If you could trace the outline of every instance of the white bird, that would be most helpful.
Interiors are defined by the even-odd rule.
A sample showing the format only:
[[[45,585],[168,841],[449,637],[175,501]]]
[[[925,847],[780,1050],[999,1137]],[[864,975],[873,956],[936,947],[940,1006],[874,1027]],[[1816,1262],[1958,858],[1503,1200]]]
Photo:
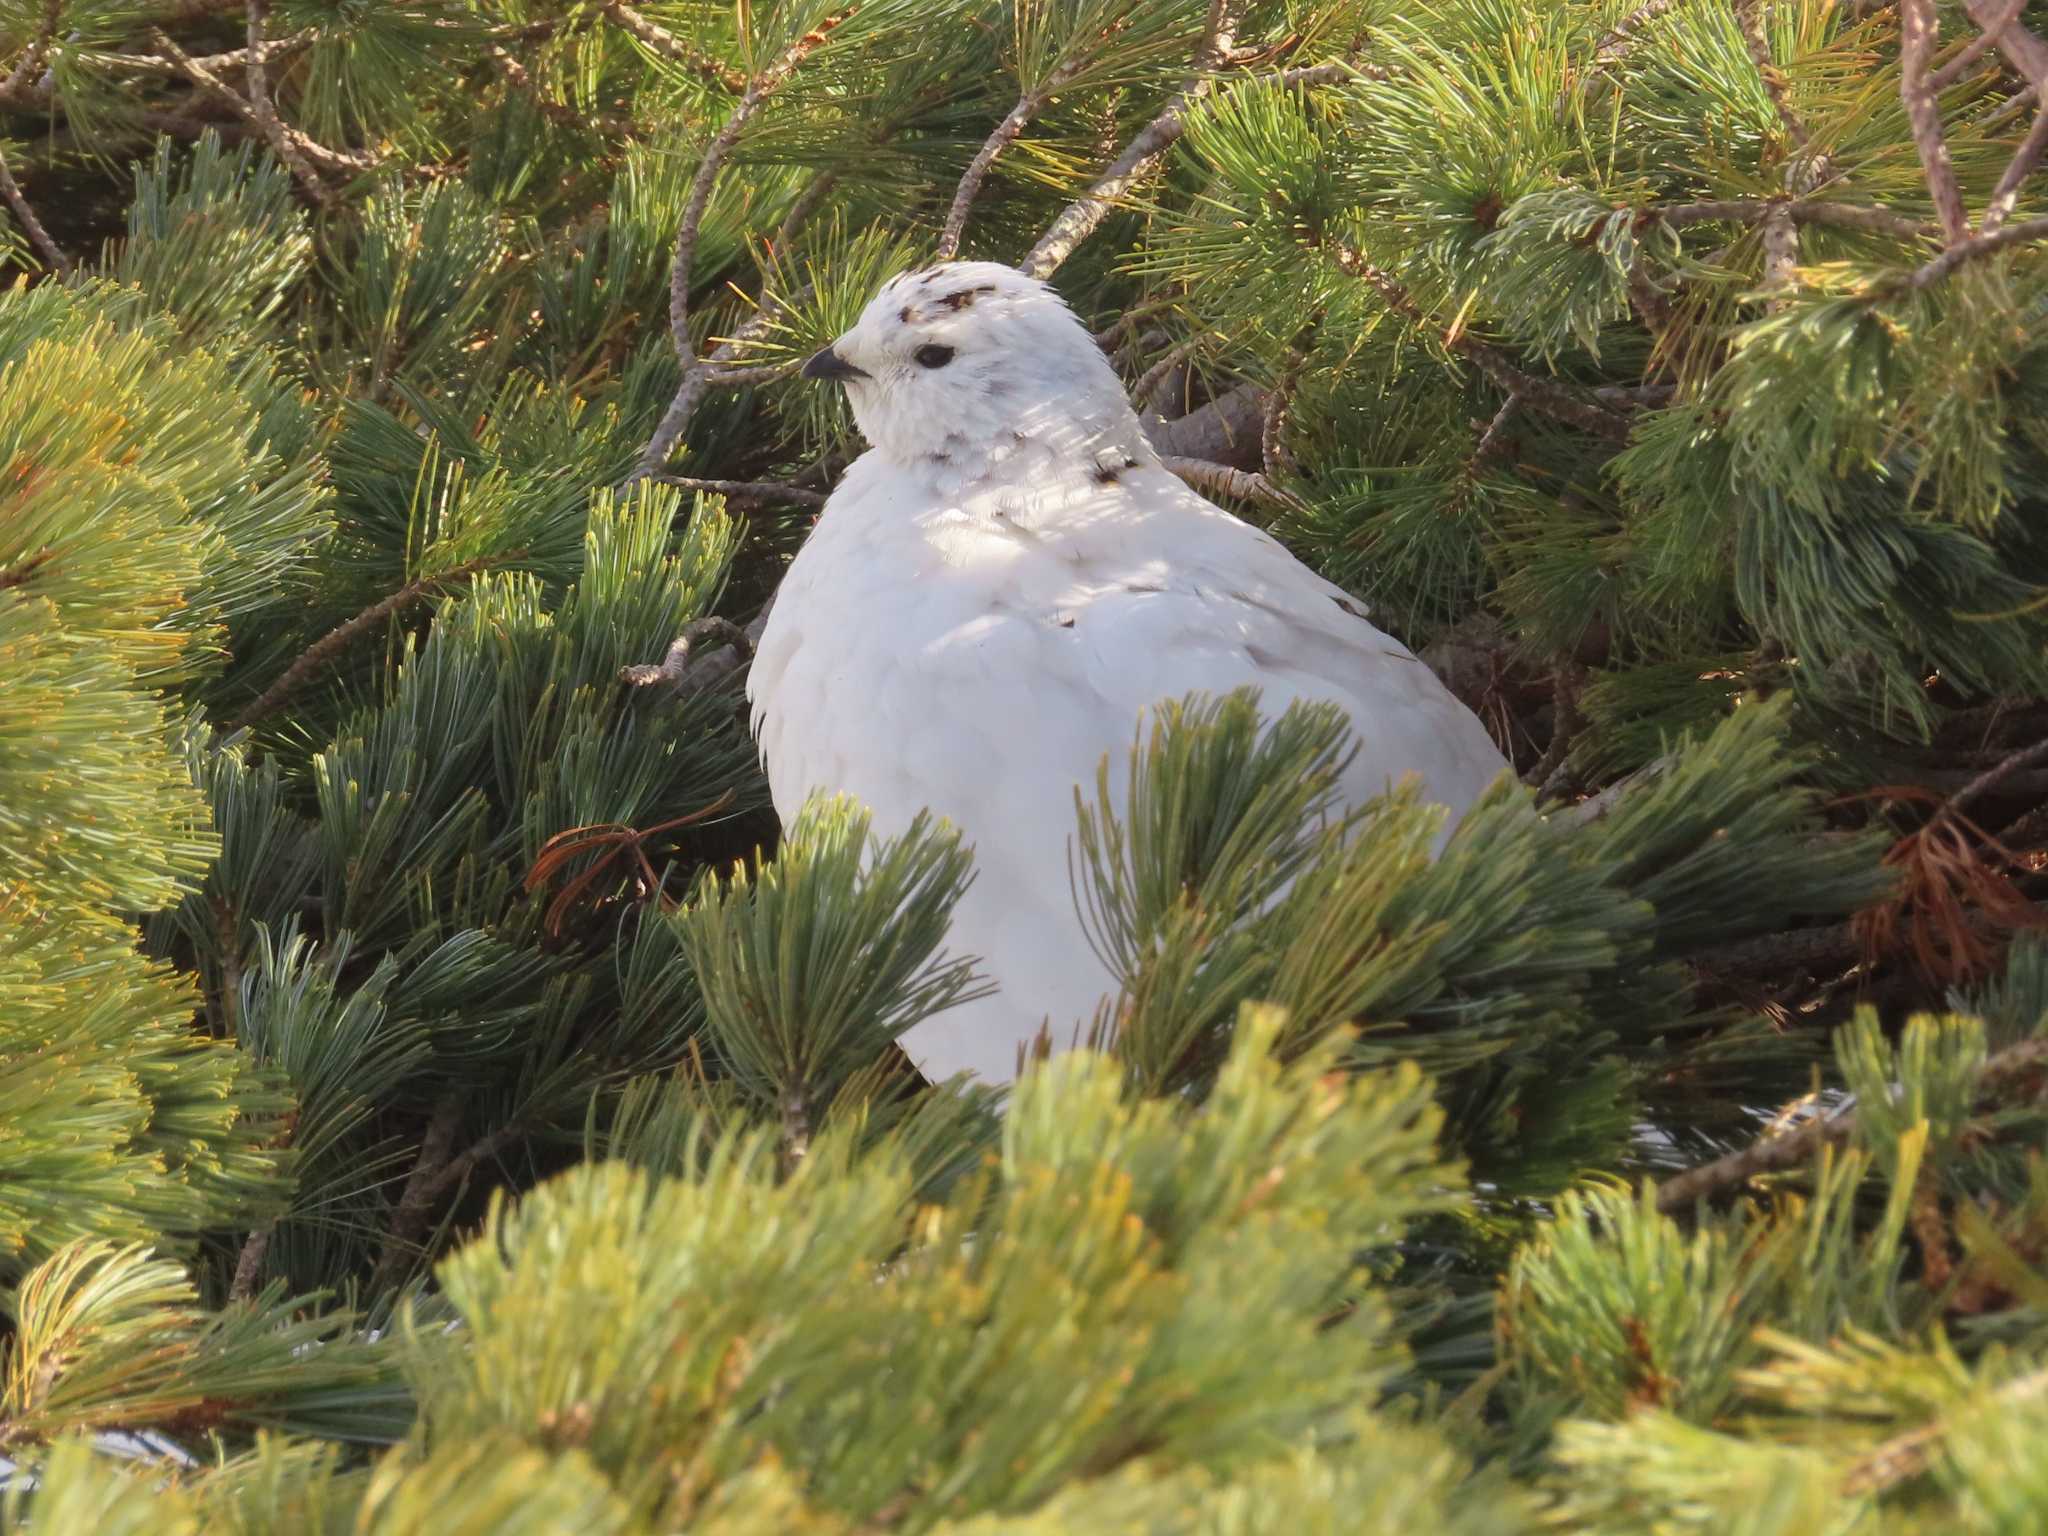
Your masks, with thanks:
[[[1348,712],[1360,744],[1342,789],[1354,805],[1414,773],[1425,797],[1461,814],[1506,764],[1483,726],[1410,651],[1369,622],[1362,604],[1297,561],[1273,538],[1207,501],[1162,465],[1104,354],[1053,289],[1000,264],[959,261],[889,280],[853,327],[804,366],[806,378],[841,381],[869,450],[850,466],[783,580],[753,659],[747,693],[774,804],[786,824],[814,792],[845,793],[867,804],[878,835],[899,834],[923,808],[950,819],[974,850],[976,878],[954,913],[949,949],[977,956],[996,993],[922,1021],[899,1042],[924,1074],[1010,1081],[1020,1048],[1049,1023],[1055,1045],[1067,1045],[1118,983],[1091,948],[1076,912],[1068,859],[1077,783],[1091,791],[1105,752],[1119,784],[1143,713],[1162,700],[1256,685],[1269,717],[1297,699],[1333,701]]]

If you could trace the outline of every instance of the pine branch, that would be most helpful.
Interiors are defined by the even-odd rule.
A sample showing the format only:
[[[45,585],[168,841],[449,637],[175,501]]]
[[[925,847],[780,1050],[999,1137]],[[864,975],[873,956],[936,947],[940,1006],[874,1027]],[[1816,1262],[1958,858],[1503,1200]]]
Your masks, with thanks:
[[[220,80],[204,61],[190,56],[161,29],[152,29],[148,36],[168,67],[195,84],[205,95],[225,105],[266,140],[319,206],[331,206],[334,194],[319,177],[318,167],[340,174],[356,174],[374,164],[374,157],[332,150],[277,119],[274,108],[266,115],[254,102],[255,93],[261,89],[268,104],[267,77],[262,61],[275,53],[265,46],[255,45],[241,51],[240,58],[246,69],[252,97],[247,99]]]
[[[788,46],[749,84],[704,152],[678,230],[670,277],[670,326],[673,343],[684,375],[632,478],[646,477],[666,463],[714,377],[701,365],[689,334],[690,289],[701,225],[721,171],[745,127],[762,105],[838,27],[859,10],[857,4],[835,12]],[[772,317],[766,304],[750,323],[756,336]],[[731,342],[720,354],[730,356]],[[726,382],[740,382],[735,373]],[[746,327],[739,335],[751,337]]]
[[[1809,131],[1791,105],[1788,84],[1774,62],[1762,17],[1763,0],[1738,0],[1733,10],[1747,51],[1788,137],[1803,152],[1811,141]]]
[[[712,479],[659,474],[647,477],[657,483],[708,494],[752,497],[757,499],[823,507],[828,498],[826,494],[783,482]]]
[[[62,15],[64,0],[45,0],[44,10],[20,57],[0,85],[0,102],[28,105],[23,99],[23,91],[41,72]]]
[[[1989,234],[1973,236],[1954,244],[1899,282],[1877,285],[1869,296],[1874,299],[1885,297],[1902,287],[1916,290],[1925,289],[1968,262],[2011,245],[2048,237],[2048,216],[2001,227]]]
[[[1939,226],[1911,220],[1882,207],[1793,198],[1707,200],[1693,203],[1641,209],[1638,217],[1678,229],[1704,223],[1729,222],[1747,224],[1762,222],[1781,212],[1797,225],[1815,224],[1854,229],[1916,241],[1939,238]]]
[[[1621,19],[1594,47],[1594,65],[1601,71],[1624,60],[1639,44],[1641,31],[1651,23],[1676,9],[1682,0],[1649,0]]]
[[[745,630],[723,617],[707,616],[691,622],[670,646],[661,663],[629,666],[621,670],[620,679],[634,688],[663,684],[676,693],[694,692],[707,685],[705,667],[728,649],[736,659],[725,670],[734,670],[752,659],[754,648],[766,623],[767,607]],[[700,651],[699,647],[716,640],[716,650]]]
[[[251,1231],[240,1248],[227,1296],[230,1303],[249,1301],[254,1296],[274,1230],[273,1225]]]
[[[520,558],[523,550],[476,557],[442,573],[417,579],[333,628],[307,648],[291,665],[235,722],[236,728],[248,727],[275,711],[314,675],[327,667],[360,635],[392,617],[446,583],[457,581],[509,560]]]
[[[1929,65],[1938,40],[1939,23],[1932,0],[1901,0],[1901,97],[1911,125],[1913,137],[1945,239],[1952,244],[1967,237],[1970,227],[1942,127],[1938,98],[1931,84]]]
[[[1217,70],[1233,51],[1236,18],[1227,0],[1212,0],[1207,26],[1195,52],[1190,76],[1165,106],[1126,146],[1081,197],[1068,205],[1039,238],[1018,267],[1028,276],[1047,279],[1103,222],[1127,189],[1149,171],[1184,133],[1188,115],[1211,87]]]
[[[16,182],[4,153],[0,151],[0,192],[35,248],[49,267],[60,274],[69,272],[73,266],[71,260],[48,232]]]
[[[1945,64],[1933,71],[1928,80],[1929,88],[1937,95],[1954,84],[1989,51],[2000,43],[2008,29],[2016,23],[2025,5],[2025,0],[2011,0],[2010,4],[1969,43]]]
[[[87,52],[82,57],[95,67],[130,74],[171,77],[185,75],[184,67],[171,59],[159,55],[119,52]],[[247,68],[250,57],[249,50],[245,47],[213,54],[193,57],[188,62],[215,78],[225,72]],[[287,37],[267,41],[259,56],[266,63],[289,57],[309,46],[317,37],[316,29],[306,28]]]
[[[2005,169],[1990,199],[1979,226],[1979,236],[1995,234],[2016,204],[2022,184],[2037,169],[2048,146],[2048,98],[2044,98],[2038,107],[2027,135]]]
[[[398,1202],[369,1288],[373,1293],[389,1289],[424,1232],[441,1177],[452,1164],[455,1139],[465,1113],[462,1095],[450,1092],[438,1103],[425,1131],[416,1162]]]
[[[2013,752],[1968,781],[1950,797],[1933,818],[1938,820],[1958,814],[1971,803],[2023,771],[2048,760],[2048,738]]]
[[[1848,1498],[1867,1498],[1922,1475],[1934,1463],[1936,1448],[1952,1426],[1938,1420],[1886,1440],[1856,1462],[1842,1482],[1841,1493]],[[1990,1397],[2008,1410],[2048,1394],[2048,1369],[2039,1369],[2001,1385]]]
[[[1173,456],[1162,456],[1161,465],[1197,490],[1207,495],[1254,501],[1277,507],[1299,509],[1299,500],[1272,483],[1265,474],[1241,470],[1222,464]]]
[[[324,207],[331,205],[334,196],[315,171],[310,161],[279,119],[270,95],[267,66],[263,57],[268,0],[247,0],[246,7],[248,62],[246,76],[251,114],[278,155],[305,187],[314,201]],[[222,86],[223,93],[234,99]]]
[[[712,56],[704,53],[618,0],[605,0],[602,9],[607,17],[656,54],[682,65],[709,83],[733,95],[744,95],[749,86],[744,74]]]
[[[936,260],[950,261],[956,256],[972,202],[999,154],[1020,137],[1024,129],[1064,84],[1086,67],[1087,59],[1075,57],[1054,68],[1040,85],[1023,93],[1003,120],[991,132],[959,180],[937,245]]]
[[[2048,83],[2048,45],[2023,25],[2013,22],[1998,27],[1999,0],[1964,0],[1964,10],[1980,28],[1997,28],[1996,46],[2009,65],[2038,92]]]
[[[1527,373],[1509,360],[1499,349],[1464,330],[1440,335],[1445,349],[1469,359],[1498,386],[1528,406],[1603,437],[1625,442],[1631,431],[1628,421],[1560,382]],[[1350,245],[1338,246],[1334,255],[1339,269],[1371,284],[1397,313],[1426,328],[1435,328],[1404,286]]]
[[[1808,1119],[1792,1131],[1768,1135],[1748,1146],[1666,1180],[1657,1189],[1657,1210],[1671,1216],[1691,1210],[1698,1202],[1728,1192],[1759,1176],[1787,1171],[1802,1165],[1826,1146],[1843,1144],[1855,1133],[1856,1115],[1853,1105]],[[1977,1084],[1981,1098],[1994,1101],[2002,1090],[2024,1083],[2048,1064],[2048,1037],[2024,1040],[1988,1056],[1979,1070]]]

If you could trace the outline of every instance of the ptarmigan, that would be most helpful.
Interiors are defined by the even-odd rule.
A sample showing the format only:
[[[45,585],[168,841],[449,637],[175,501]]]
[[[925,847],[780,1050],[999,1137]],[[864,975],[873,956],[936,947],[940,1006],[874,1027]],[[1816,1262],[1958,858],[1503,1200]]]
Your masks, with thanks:
[[[1089,787],[1106,752],[1118,784],[1143,713],[1160,700],[1255,685],[1270,717],[1298,698],[1334,701],[1348,711],[1361,743],[1343,790],[1356,804],[1412,772],[1426,795],[1460,815],[1505,765],[1484,727],[1411,652],[1368,622],[1361,604],[1296,561],[1277,541],[1207,501],[1161,465],[1104,354],[1053,289],[1000,264],[958,261],[891,278],[849,331],[806,363],[805,377],[842,383],[869,450],[849,468],[784,579],[752,662],[748,695],[775,806],[786,823],[815,791],[847,793],[869,806],[878,835],[899,833],[923,807],[949,818],[974,850],[976,879],[955,912],[949,949],[978,956],[997,992],[924,1021],[900,1041],[928,1077],[968,1070],[993,1083],[1013,1077],[1019,1048],[1049,1022],[1055,1045],[1066,1045],[1117,983],[1091,949],[1076,913],[1068,863],[1077,782]]]

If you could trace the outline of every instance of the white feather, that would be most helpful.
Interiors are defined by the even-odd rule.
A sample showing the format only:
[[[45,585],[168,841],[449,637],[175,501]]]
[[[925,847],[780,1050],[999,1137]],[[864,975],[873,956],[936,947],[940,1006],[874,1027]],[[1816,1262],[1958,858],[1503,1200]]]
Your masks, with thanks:
[[[1270,717],[1296,699],[1330,700],[1348,711],[1361,744],[1343,789],[1354,804],[1413,773],[1427,796],[1460,814],[1506,764],[1481,724],[1407,649],[1369,623],[1359,602],[1299,563],[1272,538],[1205,500],[1160,465],[1100,350],[1051,290],[1003,266],[961,262],[893,279],[832,351],[865,375],[847,383],[857,422],[874,447],[849,469],[783,581],[750,672],[749,698],[776,809],[786,823],[814,792],[847,792],[870,807],[878,834],[899,833],[923,807],[950,818],[974,849],[977,878],[954,914],[950,948],[978,956],[997,993],[925,1021],[901,1041],[925,1073],[1009,1081],[1019,1048],[1049,1022],[1056,1046],[1068,1045],[1116,983],[1085,940],[1068,875],[1076,784],[1091,787],[1105,752],[1118,785],[1142,714],[1161,699],[1256,685]],[[914,354],[935,344],[953,352],[940,367],[921,366]]]

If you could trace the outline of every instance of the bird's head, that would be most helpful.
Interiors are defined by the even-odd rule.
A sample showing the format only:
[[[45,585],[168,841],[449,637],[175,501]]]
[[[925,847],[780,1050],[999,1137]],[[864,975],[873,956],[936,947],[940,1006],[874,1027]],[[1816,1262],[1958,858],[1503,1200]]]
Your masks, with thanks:
[[[996,262],[950,262],[900,275],[887,281],[853,327],[804,364],[805,378],[842,382],[861,433],[883,456],[907,464],[928,462],[961,468],[1004,459],[1025,442],[1086,458],[1110,448],[1140,452],[1143,439],[1121,383],[1093,339],[1058,294],[1046,284]]]

